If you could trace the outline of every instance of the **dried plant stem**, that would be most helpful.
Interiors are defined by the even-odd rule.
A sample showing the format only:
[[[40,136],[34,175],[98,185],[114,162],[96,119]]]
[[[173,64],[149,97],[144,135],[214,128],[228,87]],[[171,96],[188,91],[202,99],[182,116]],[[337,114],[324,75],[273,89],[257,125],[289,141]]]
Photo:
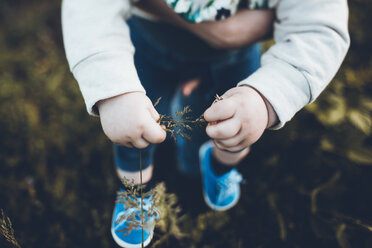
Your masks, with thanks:
[[[206,121],[205,121],[203,116],[199,116],[198,118],[194,119],[187,115],[192,112],[192,111],[189,106],[186,106],[181,112],[177,111],[176,112],[174,117],[172,116],[160,115],[160,119],[158,121],[159,124],[164,126],[166,132],[170,133],[172,138],[176,141],[176,135],[178,135],[182,137],[182,138],[191,139],[190,135],[186,132],[189,132],[193,130],[193,127],[200,127],[206,125]]]
[[[191,139],[190,135],[187,132],[193,131],[193,127],[199,127],[205,126],[208,124],[202,115],[196,118],[191,118],[193,117],[188,116],[192,111],[190,106],[185,106],[182,111],[176,111],[174,116],[169,116],[160,114],[160,117],[158,121],[159,124],[165,127],[165,131],[170,134],[172,138],[176,141],[176,136],[181,136],[182,138]],[[215,99],[213,104],[224,99],[216,93]],[[155,107],[160,103],[161,97],[154,102],[153,106]]]
[[[144,248],[144,229],[143,212],[143,190],[142,173],[142,156],[141,149],[139,153],[140,159],[140,186],[141,202],[141,221],[142,237],[142,242],[141,244],[142,248]]]
[[[1,208],[0,215],[0,237],[2,236],[8,242],[14,246],[12,247],[21,248],[15,237],[14,230],[10,218],[5,215],[3,210]]]
[[[217,94],[215,95],[215,99],[213,103],[223,100],[223,98]]]
[[[162,98],[163,97],[159,97],[153,105],[155,108],[157,106]]]
[[[127,190],[119,193],[118,203],[125,203],[129,207],[134,207],[138,209],[140,208],[140,215],[141,213],[140,221],[136,220],[135,215],[131,216],[124,216],[121,218],[128,218],[133,222],[122,230],[127,235],[140,224],[142,233],[142,238],[141,247],[144,248],[144,230],[146,224],[146,229],[151,224],[149,220],[145,224],[143,211],[144,197],[148,197],[155,192],[152,190],[143,194],[143,182],[142,159],[142,153],[139,149],[140,177],[140,185],[136,187],[134,185],[134,180],[130,181],[124,178],[123,177],[122,181]],[[176,111],[175,116],[160,115],[158,122],[159,124],[164,126],[166,132],[170,133],[172,137],[176,140],[176,134],[183,138],[190,139],[190,135],[186,131],[192,131],[194,127],[201,127],[206,125],[207,123],[202,115],[197,118],[193,118],[187,115],[192,112],[190,106],[186,106],[182,111]],[[156,215],[155,205],[160,201],[156,199],[156,191],[154,196],[151,200],[153,204],[150,210],[147,211],[146,216],[151,217]],[[155,108],[160,103],[161,97],[153,104]],[[216,94],[216,102],[223,99]],[[138,201],[138,193],[140,193],[140,207]]]

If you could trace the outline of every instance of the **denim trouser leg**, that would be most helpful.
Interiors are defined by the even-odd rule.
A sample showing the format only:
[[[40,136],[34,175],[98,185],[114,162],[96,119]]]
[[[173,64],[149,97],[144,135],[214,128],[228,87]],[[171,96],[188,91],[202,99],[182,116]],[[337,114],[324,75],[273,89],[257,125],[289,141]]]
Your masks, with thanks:
[[[172,104],[172,112],[179,111],[185,106],[191,106],[193,111],[194,117],[200,116],[212,103],[216,94],[221,95],[231,88],[235,87],[237,83],[246,78],[256,70],[257,70],[260,64],[260,49],[259,45],[254,45],[245,51],[241,56],[236,56],[232,61],[227,61],[212,65],[208,69],[208,74],[201,78],[202,82],[202,86],[197,88],[190,96],[183,96],[180,90],[178,90]],[[209,139],[204,128],[199,129],[194,129],[192,133],[192,137],[190,141],[182,139],[176,139],[177,149],[178,166],[180,171],[186,174],[194,176],[200,174],[199,163],[199,155],[198,155],[200,146]]]
[[[171,96],[173,95],[176,87],[176,79],[173,71],[164,68],[164,67],[156,65],[156,58],[151,62],[147,57],[144,50],[140,49],[143,47],[141,41],[137,41],[135,34],[132,34],[132,40],[136,48],[134,59],[135,64],[140,81],[146,90],[146,94],[153,103],[161,96],[161,100],[156,107],[157,113],[165,114],[169,114],[169,109]],[[116,166],[122,170],[132,172],[139,171],[139,156],[140,150],[136,148],[128,148],[124,146],[119,146],[114,144],[114,153]],[[156,146],[152,144],[146,148],[141,150],[142,164],[144,170],[153,163],[153,154]]]
[[[254,72],[259,66],[260,53],[258,45],[236,50],[213,50],[187,32],[178,30],[174,27],[159,23],[154,23],[134,17],[128,21],[131,32],[131,38],[136,50],[134,60],[139,77],[148,97],[154,102],[161,96],[162,100],[156,108],[159,113],[168,115],[188,105],[192,108],[194,117],[200,116],[213,101],[215,94],[221,95]],[[195,175],[199,174],[199,164],[198,151],[200,146],[208,139],[204,128],[193,130],[191,142],[178,137],[176,144],[177,148],[177,156],[179,163],[179,169],[186,174]],[[139,170],[139,149],[130,148],[114,145],[115,159],[117,167],[125,171],[135,172]],[[187,98],[181,94],[180,87],[186,80],[200,78],[202,83]],[[147,168],[153,162],[154,144],[142,150],[143,169]]]

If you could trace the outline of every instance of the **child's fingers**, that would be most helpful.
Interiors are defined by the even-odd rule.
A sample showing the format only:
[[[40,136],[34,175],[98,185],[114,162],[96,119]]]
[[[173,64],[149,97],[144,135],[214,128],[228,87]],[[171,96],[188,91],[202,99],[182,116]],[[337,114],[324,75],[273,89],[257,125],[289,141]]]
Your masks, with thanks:
[[[152,117],[155,121],[158,121],[160,117],[159,113],[157,112],[155,108],[151,105],[149,108],[149,111]]]
[[[150,145],[150,143],[144,139],[143,138],[139,138],[141,139],[138,139],[132,142],[133,146],[139,149],[143,149]]]
[[[242,151],[248,147],[250,147],[246,145],[242,143],[243,144],[241,144],[237,146],[231,147],[219,148],[230,152],[238,152]]]
[[[164,130],[154,119],[150,118],[149,118],[144,127],[142,137],[147,141],[150,143],[160,143],[164,141],[166,137],[166,133]]]
[[[230,138],[224,139],[219,139],[215,140],[215,142],[222,146],[226,148],[235,147],[233,146],[238,146],[245,138],[241,131],[238,134]]]
[[[216,140],[215,139],[215,144],[219,149],[228,151],[233,152],[237,152],[242,150],[248,147],[247,143],[246,145],[243,138],[237,145],[229,146],[224,145],[220,142]]]
[[[234,89],[237,87],[233,87],[235,88],[232,88],[224,93],[221,97],[221,98],[226,99],[230,97],[235,94]]]
[[[218,121],[226,120],[234,116],[236,110],[236,106],[234,102],[228,99],[224,99],[224,100],[219,101],[212,104],[204,113],[204,117],[207,122],[211,122]]]
[[[115,144],[119,146],[124,146],[129,148],[133,148],[133,144],[130,142],[112,142]]]
[[[132,143],[133,142],[128,142],[123,145],[129,148],[133,148],[134,147]]]
[[[214,141],[215,146],[219,148],[220,150],[232,152],[239,152],[247,148],[248,146],[245,145],[244,142],[243,142],[236,146],[231,147],[227,147],[222,145],[215,140]]]
[[[206,131],[207,135],[213,139],[226,139],[234,137],[240,130],[241,126],[241,122],[234,118],[231,119],[227,120],[226,120],[213,125],[209,124],[208,125],[206,129]]]

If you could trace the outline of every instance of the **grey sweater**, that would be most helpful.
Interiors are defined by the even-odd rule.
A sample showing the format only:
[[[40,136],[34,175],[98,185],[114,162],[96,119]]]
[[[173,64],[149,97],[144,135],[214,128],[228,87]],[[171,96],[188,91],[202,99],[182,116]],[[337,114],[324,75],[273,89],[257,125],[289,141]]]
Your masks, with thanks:
[[[340,66],[347,52],[350,42],[348,31],[348,8],[346,0],[271,0],[277,16],[274,26],[274,39],[275,43],[262,57],[261,68],[237,85],[248,85],[256,89],[271,103],[279,118],[279,123],[273,128],[280,128],[293,117],[296,112],[316,99],[333,78]],[[132,91],[145,91],[138,77],[133,58],[134,48],[131,42],[128,28],[125,21],[131,14],[132,7],[129,0],[63,0],[62,7],[62,19],[64,43],[68,61],[71,70],[78,82],[89,113],[95,116],[94,106],[98,101]]]

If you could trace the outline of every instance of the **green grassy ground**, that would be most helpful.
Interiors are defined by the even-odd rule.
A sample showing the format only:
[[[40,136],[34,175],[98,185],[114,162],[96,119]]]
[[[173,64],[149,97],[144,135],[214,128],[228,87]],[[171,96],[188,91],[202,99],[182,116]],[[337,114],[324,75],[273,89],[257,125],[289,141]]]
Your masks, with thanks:
[[[372,151],[371,123],[372,103],[372,36],[370,32],[372,5],[368,0],[354,0],[349,2],[351,9],[350,28],[353,41],[349,55],[337,77],[322,95],[319,100],[297,115],[293,121],[280,131],[268,131],[256,145],[243,170],[246,180],[243,186],[243,196],[238,206],[229,212],[217,214],[208,210],[202,201],[199,179],[189,179],[177,174],[174,155],[169,159],[164,158],[165,151],[174,149],[170,141],[163,145],[157,151],[156,163],[160,165],[156,172],[156,179],[165,182],[169,192],[177,194],[182,211],[176,215],[174,209],[169,209],[167,219],[160,223],[154,241],[159,241],[158,247],[261,247],[328,247],[355,248],[372,247]],[[114,172],[111,144],[101,132],[98,120],[87,115],[78,87],[68,70],[61,37],[59,1],[35,0],[1,0],[0,6],[0,207],[12,220],[16,237],[22,247],[116,247],[110,235],[110,220],[116,190],[121,186]],[[13,247],[0,234],[0,247]]]

